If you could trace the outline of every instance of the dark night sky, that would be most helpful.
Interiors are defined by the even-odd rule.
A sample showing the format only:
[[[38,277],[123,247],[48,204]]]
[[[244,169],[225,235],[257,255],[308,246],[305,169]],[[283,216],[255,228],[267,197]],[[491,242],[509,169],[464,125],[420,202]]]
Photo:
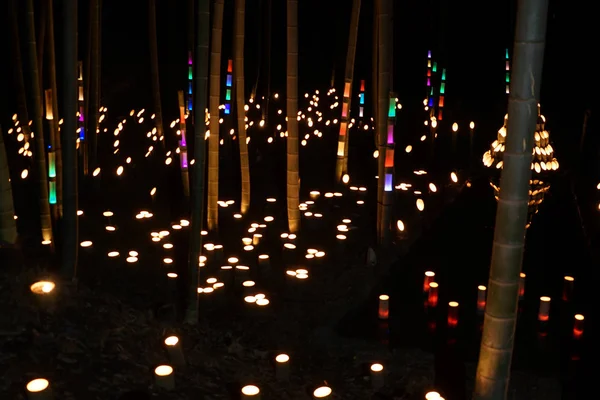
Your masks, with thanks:
[[[516,2],[494,1],[406,0],[394,2],[395,47],[394,86],[403,102],[422,97],[427,49],[437,50],[442,43],[446,51],[448,74],[448,108],[479,112],[486,102],[503,103],[504,48],[512,46],[512,17],[516,11]],[[548,113],[565,114],[570,119],[582,114],[584,106],[591,107],[594,62],[586,57],[586,46],[591,44],[591,15],[569,2],[551,0],[548,27],[548,40],[542,92],[542,102]],[[103,0],[102,41],[103,101],[114,108],[150,105],[150,79],[147,37],[147,0]],[[343,75],[351,0],[299,0],[300,90],[327,87],[335,66],[338,87]],[[162,94],[167,113],[176,109],[176,90],[184,87],[186,77],[187,27],[187,0],[158,0],[158,28]],[[256,82],[257,72],[261,64],[260,87],[266,83],[266,0],[247,0],[246,39],[246,73],[247,91]],[[271,71],[273,90],[282,90],[285,78],[285,0],[271,0],[273,4]],[[374,0],[363,0],[362,5],[355,79],[370,79],[372,7]],[[223,64],[230,57],[233,0],[225,0]],[[80,50],[85,49],[87,32],[85,1],[80,1]],[[12,74],[5,66],[0,88],[5,93],[12,93]],[[3,120],[15,110],[9,95],[3,99]],[[60,0],[55,0],[58,42],[60,36]],[[11,54],[7,39],[3,40],[2,54]],[[3,23],[5,39],[9,37],[8,23]],[[122,99],[132,94],[134,98],[123,104]]]

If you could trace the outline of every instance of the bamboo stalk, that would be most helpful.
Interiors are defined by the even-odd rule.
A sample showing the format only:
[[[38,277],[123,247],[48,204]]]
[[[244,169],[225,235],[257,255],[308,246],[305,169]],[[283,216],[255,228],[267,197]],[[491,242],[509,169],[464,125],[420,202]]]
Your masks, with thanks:
[[[160,92],[159,67],[158,56],[157,31],[156,18],[156,0],[150,0],[149,5],[149,34],[150,52],[151,66],[152,86],[152,90],[155,112],[155,125],[157,130],[157,134],[164,146],[164,136],[162,110],[162,106]]]
[[[299,169],[299,157],[298,150],[299,146],[298,133],[298,33],[298,0],[287,0],[287,94],[286,109],[288,118],[287,125],[288,134],[287,141],[287,209],[289,229],[291,233],[297,232],[300,228],[299,191],[300,184]]]
[[[383,214],[383,203],[385,171],[385,158],[387,127],[387,115],[389,107],[390,79],[390,56],[391,50],[389,44],[390,10],[391,4],[391,0],[377,0],[378,16],[378,87],[377,91],[378,95],[378,102],[376,122],[376,128],[377,146],[379,155],[378,160],[377,210],[377,225],[378,237],[381,242],[383,232],[381,230]]]
[[[198,263],[202,244],[202,238],[201,233],[203,221],[204,205],[206,147],[205,142],[206,127],[205,123],[207,96],[209,45],[209,0],[200,0],[197,8],[198,22],[196,30],[197,35],[195,60],[195,86],[194,93],[196,97],[194,101],[195,125],[194,165],[192,177],[192,194],[190,245],[189,265],[190,279],[188,294],[188,307],[186,313],[186,322],[190,324],[196,324],[198,320],[198,294],[197,289],[200,284]]]
[[[538,106],[541,83],[546,31],[548,0],[521,0],[518,4],[512,75],[508,109],[508,121],[505,152],[503,157],[504,163],[501,174],[500,187],[488,288],[488,295],[473,400],[499,400],[507,398],[511,363],[517,319],[519,288],[519,276],[522,264],[527,220],[533,145],[538,113]]]
[[[0,244],[5,243],[12,245],[16,243],[18,235],[16,224],[13,198],[8,161],[5,149],[2,128],[0,125]]]
[[[48,49],[48,61],[50,84],[52,95],[52,111],[54,120],[52,134],[55,138],[53,143],[56,159],[56,181],[57,203],[58,214],[61,218],[63,214],[62,193],[62,150],[60,135],[58,104],[56,73],[55,41],[54,34],[53,0],[47,0],[48,6],[48,33],[47,37]]]
[[[208,230],[213,231],[217,229],[218,225],[218,216],[219,168],[219,142],[220,138],[219,131],[220,80],[222,36],[222,28],[224,8],[224,0],[215,0],[213,20],[210,65],[210,99],[209,103],[210,119],[210,135],[208,141],[209,145],[208,158],[208,205],[207,216]],[[196,121],[198,124],[202,121]]]
[[[63,42],[63,97],[64,121],[62,137],[63,165],[63,207],[62,230],[61,275],[67,279],[76,279],[78,246],[77,240],[78,232],[77,207],[77,168],[76,135],[77,125],[76,116],[78,95],[77,90],[77,48],[76,44],[77,32],[77,0],[63,0],[62,38]]]
[[[246,213],[250,204],[250,180],[248,148],[245,125],[245,91],[244,56],[245,18],[245,0],[235,0],[235,7],[234,27],[235,31],[235,42],[234,46],[235,50],[234,64],[235,84],[237,119],[240,155],[241,177],[241,215]]]
[[[43,0],[40,5],[38,35],[36,44],[37,48],[37,57],[38,61],[39,77],[40,91],[43,91],[44,86],[43,81],[44,55],[46,34],[47,26],[47,18],[48,4]]]
[[[33,0],[27,0],[26,4],[27,8],[27,14],[26,23],[28,40],[29,60],[29,67],[30,95],[33,105],[33,123],[35,135],[35,160],[39,194],[39,202],[42,240],[52,243],[53,239],[52,225],[48,193],[48,184],[44,138],[42,119],[42,108],[41,93],[39,83],[39,76],[35,32]]]
[[[17,0],[11,0],[9,3],[10,21],[13,40],[11,41],[12,45],[13,56],[14,64],[13,62],[14,79],[16,84],[17,100],[17,110],[18,118],[24,134],[26,142],[29,142],[31,130],[29,123],[29,117],[27,104],[23,70],[24,66],[21,53],[20,38],[18,22]]]
[[[93,171],[97,165],[97,140],[99,121],[99,85],[100,81],[99,76],[99,35],[100,15],[99,0],[91,0],[90,7],[91,43],[91,49],[90,70],[89,81],[90,87],[89,108],[88,129],[86,133],[88,145],[88,167]]]

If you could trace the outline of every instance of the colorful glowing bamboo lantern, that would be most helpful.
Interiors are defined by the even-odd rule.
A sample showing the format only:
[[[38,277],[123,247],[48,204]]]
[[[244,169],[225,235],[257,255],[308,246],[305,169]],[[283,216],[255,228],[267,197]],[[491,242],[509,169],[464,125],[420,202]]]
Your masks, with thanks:
[[[505,93],[508,94],[510,93],[510,65],[509,50],[510,49],[506,48],[505,53]]]
[[[428,301],[428,305],[431,307],[435,307],[437,306],[438,298],[438,292],[439,284],[436,282],[430,282],[429,284]]]
[[[484,311],[486,304],[486,298],[487,290],[486,286],[482,285],[479,285],[478,288],[477,307],[477,311],[480,313]]]
[[[182,173],[182,179],[184,194],[187,198],[189,195],[189,186],[188,163],[187,145],[186,136],[186,130],[185,107],[183,91],[178,91],[179,113],[180,132],[179,149],[179,153],[180,165]]]
[[[384,195],[393,192],[394,187],[393,183],[394,161],[394,128],[396,113],[396,98],[394,94],[391,94],[390,98],[388,114],[387,140],[386,144],[385,167]]]
[[[360,86],[359,99],[359,118],[363,118],[364,114],[365,93],[365,80],[361,80]]]
[[[429,97],[428,102],[427,104],[431,111],[431,115],[433,116],[434,109],[435,103],[435,92],[434,85],[432,84],[429,89]],[[431,73],[432,77],[434,75],[433,74],[437,73],[437,62],[432,62]]]
[[[352,88],[352,80],[346,80],[344,87],[340,125],[338,140],[336,171],[336,178],[338,182],[340,181],[344,172],[343,160],[347,153],[346,145],[347,143],[346,136],[348,133],[350,106],[350,99]]]
[[[385,294],[383,294],[379,296],[378,314],[378,318],[384,320],[385,320],[389,318],[389,301],[390,297]]]
[[[49,204],[56,205],[57,201],[56,182],[56,155],[54,147],[52,145],[53,141],[51,139],[48,143],[48,164],[49,198]],[[45,91],[45,108],[46,118],[50,126],[50,132],[54,132],[54,119],[52,107],[52,92],[50,88]]]
[[[540,304],[538,316],[538,320],[542,322],[545,322],[549,320],[549,314],[551,298],[547,296],[543,296],[541,297],[540,298]]]
[[[438,114],[437,119],[438,121],[442,121],[443,117],[443,112],[445,93],[446,75],[446,71],[445,67],[442,71],[440,87],[439,91],[438,108]]]
[[[424,282],[423,289],[424,293],[427,293],[429,291],[430,285],[430,284],[433,280],[435,276],[435,272],[431,271],[426,271],[424,274]]]
[[[522,272],[521,272],[519,276],[519,300],[522,300],[523,296],[524,298],[525,290],[525,284],[526,274]]]
[[[87,152],[87,144],[85,126],[85,120],[86,116],[84,114],[85,107],[84,96],[83,67],[83,64],[80,60],[78,63],[78,78],[77,82],[78,96],[78,102],[79,116],[78,120],[79,144],[78,148],[82,159],[83,169],[84,174],[87,175],[88,171]]]
[[[449,303],[448,314],[447,319],[448,327],[453,328],[457,326],[458,324],[458,315],[459,303],[455,301],[450,301]]]
[[[575,339],[579,339],[583,335],[584,327],[584,316],[581,314],[577,314],[574,316],[574,320],[573,335]]]
[[[426,100],[425,105],[429,107],[429,103],[431,92],[431,85],[432,69],[431,50],[428,50],[427,58],[427,62],[426,83],[427,88],[426,93]]]
[[[224,114],[229,115],[231,111],[231,98],[232,80],[233,60],[229,59],[231,60],[228,60],[228,64],[226,78],[226,98]]]
[[[575,279],[571,276],[565,276],[564,279],[564,284],[562,297],[563,301],[570,301],[573,291],[574,285],[574,281]]]
[[[193,109],[193,56],[192,51],[188,51],[188,80],[187,103],[187,109],[186,114],[190,114]]]

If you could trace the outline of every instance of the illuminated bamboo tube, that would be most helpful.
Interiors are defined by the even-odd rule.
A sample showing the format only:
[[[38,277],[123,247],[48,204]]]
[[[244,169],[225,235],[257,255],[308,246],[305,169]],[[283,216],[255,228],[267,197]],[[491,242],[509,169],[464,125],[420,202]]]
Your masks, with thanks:
[[[260,390],[257,386],[253,385],[245,385],[241,390],[241,400],[260,400],[261,396],[260,395]]]
[[[262,234],[256,233],[254,233],[253,236],[252,240],[252,244],[255,246],[258,246],[262,238]]]
[[[426,294],[429,290],[430,284],[433,280],[435,276],[435,272],[431,271],[426,271],[424,275],[424,281],[423,290]]]
[[[480,313],[484,311],[485,310],[486,302],[486,298],[487,290],[486,286],[480,285],[478,286],[477,307],[477,311]]]
[[[437,282],[430,282],[429,286],[428,299],[428,305],[431,307],[435,307],[437,306],[438,298],[438,290],[439,286]]]
[[[53,399],[52,393],[50,388],[49,381],[43,378],[37,378],[27,383],[26,388],[27,396],[28,400],[49,400]]]
[[[377,390],[383,387],[385,383],[384,374],[384,369],[383,365],[379,363],[375,363],[370,366],[370,374],[371,384],[373,389]]]
[[[166,347],[168,355],[172,365],[179,367],[185,366],[186,363],[182,348],[178,336],[170,336],[165,339],[164,343]]]
[[[526,274],[522,272],[521,272],[519,276],[519,300],[522,300],[523,296],[524,298],[525,290],[525,284]]]
[[[385,320],[389,318],[389,296],[385,294],[383,294],[379,296],[378,314],[378,318],[381,319]]]
[[[242,284],[250,279],[250,269],[248,266],[242,265],[237,265],[236,267],[235,265],[234,280],[236,286],[242,285]]]
[[[440,393],[435,391],[431,391],[425,394],[425,400],[444,400],[444,398],[439,394]]]
[[[56,286],[55,282],[49,281],[38,281],[30,286],[30,290],[35,296],[37,300],[40,310],[51,313],[54,310],[55,300],[54,290]]]
[[[285,266],[289,266],[294,264],[297,260],[297,248],[295,244],[291,243],[285,243],[282,251],[282,255],[283,261]]]
[[[574,317],[573,336],[576,340],[582,337],[584,330],[584,316],[581,314],[576,314]]]
[[[449,301],[448,315],[447,322],[449,327],[453,328],[457,326],[458,324],[458,317],[459,303],[455,301],[451,301],[450,303]]]
[[[285,381],[289,380],[290,372],[290,357],[286,354],[280,354],[275,357],[275,371],[276,379],[280,381]]]
[[[549,317],[549,314],[551,298],[547,296],[543,296],[541,297],[540,298],[540,305],[538,315],[538,320],[542,322],[548,321]]]
[[[570,301],[572,296],[574,285],[574,281],[575,279],[571,276],[565,276],[564,279],[564,283],[562,297],[563,301]]]
[[[155,376],[155,382],[156,386],[160,387],[167,390],[171,390],[174,389],[175,385],[174,372],[173,368],[169,365],[160,365],[155,368],[154,372]]]
[[[330,399],[332,396],[333,391],[332,390],[329,386],[320,386],[313,391],[313,399]]]
[[[266,272],[270,271],[271,267],[270,258],[268,254],[262,254],[258,256],[258,262],[259,270],[262,272]]]

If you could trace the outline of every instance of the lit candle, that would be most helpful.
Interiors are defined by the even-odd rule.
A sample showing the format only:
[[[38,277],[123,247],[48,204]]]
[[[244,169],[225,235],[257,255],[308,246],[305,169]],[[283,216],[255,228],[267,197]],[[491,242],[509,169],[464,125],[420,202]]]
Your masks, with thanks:
[[[431,271],[426,271],[425,274],[423,290],[424,292],[428,292],[429,291],[429,287],[431,281],[432,282],[435,276],[435,273]]]
[[[579,339],[583,334],[584,328],[584,316],[581,314],[576,314],[574,318],[574,320],[573,335],[575,339]]]
[[[174,379],[173,368],[169,365],[161,365],[155,368],[155,383],[156,385],[165,389],[170,390],[174,389],[175,383]]]
[[[538,320],[543,322],[548,320],[549,318],[549,314],[550,304],[551,298],[547,296],[544,296],[540,297],[540,304],[538,316]]]
[[[438,300],[438,288],[439,286],[437,282],[430,282],[429,287],[428,299],[428,303],[430,307],[436,307]]]
[[[51,400],[53,397],[51,391],[49,387],[49,380],[42,378],[38,378],[33,380],[32,380],[26,385],[27,395],[28,400]]]
[[[480,285],[479,284],[478,289],[477,308],[478,312],[483,312],[485,308],[486,304],[486,294],[487,290],[486,286]]]
[[[520,301],[524,296],[525,292],[525,282],[526,274],[522,272],[521,272],[519,276],[519,297]]]
[[[280,354],[275,357],[276,378],[281,381],[288,381],[290,372],[290,367],[289,363],[290,357],[286,354]]]
[[[565,276],[564,279],[564,284],[562,297],[563,301],[569,301],[571,298],[573,290],[574,282],[574,278],[571,276]]]
[[[178,336],[169,336],[164,341],[168,354],[170,360],[173,365],[178,366],[185,366],[185,360],[183,352],[180,343]]]
[[[374,363],[376,364],[372,364],[370,368],[370,372],[371,382],[373,389],[377,390],[383,387],[384,385],[384,369],[383,365],[379,363]]]
[[[447,320],[448,324],[449,327],[453,328],[457,326],[458,322],[458,309],[459,303],[455,301],[454,301],[449,302],[448,316]]]
[[[384,319],[384,320],[389,318],[389,296],[384,294],[379,296],[379,298],[378,315],[379,319]]]
[[[245,385],[241,390],[241,400],[260,400],[260,390],[257,386],[253,385]]]
[[[313,393],[313,397],[314,399],[318,399],[329,398],[332,393],[332,389],[330,387],[326,386],[322,386],[317,388],[316,388]]]

